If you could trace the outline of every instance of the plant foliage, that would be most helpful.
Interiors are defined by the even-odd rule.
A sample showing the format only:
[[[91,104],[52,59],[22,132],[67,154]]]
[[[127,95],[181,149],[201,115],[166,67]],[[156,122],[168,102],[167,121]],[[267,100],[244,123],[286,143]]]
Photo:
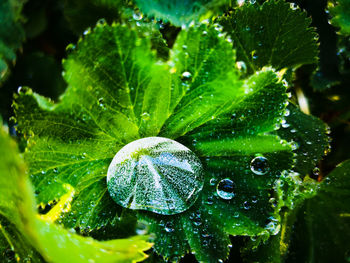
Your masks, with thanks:
[[[342,100],[330,91],[317,97],[309,85],[320,56],[318,35],[308,12],[283,0],[252,1],[150,1],[62,0],[58,4],[66,30],[72,30],[73,43],[68,45],[62,61],[63,69],[62,76],[44,80],[53,88],[62,87],[63,78],[68,87],[56,101],[40,95],[34,87],[20,87],[14,95],[13,110],[15,115],[9,124],[10,130],[19,143],[22,153],[18,153],[15,145],[2,130],[0,137],[0,252],[8,262],[26,260],[37,262],[137,262],[148,257],[143,251],[151,248],[155,260],[179,261],[191,254],[200,262],[245,260],[249,262],[311,262],[348,261],[349,204],[349,161],[345,161],[331,172],[336,164],[348,158],[342,150],[338,156],[322,160],[330,151],[330,126],[338,133],[345,134],[341,127],[348,127],[348,109],[341,103],[339,115],[323,110],[318,97],[333,101]],[[157,209],[137,210],[130,204],[123,208],[113,200],[107,186],[107,174],[113,158],[129,143],[148,137],[163,137],[176,141],[191,150],[203,167],[203,179],[193,201],[180,212],[154,213]],[[12,28],[20,30],[10,38],[0,34],[0,65],[7,68],[25,37],[20,25],[21,11],[8,13],[15,1],[5,1],[0,7],[0,14],[5,16],[3,31]],[[345,0],[331,10],[333,24],[339,26],[341,34],[347,35]],[[36,51],[38,44],[53,53],[50,60],[63,58],[54,50],[59,48],[46,39],[42,29],[38,40],[26,44],[27,49]],[[162,169],[172,169],[176,163],[162,164],[151,158],[153,174],[163,176]],[[30,79],[41,79],[23,66],[24,70],[14,66],[14,77],[28,74]],[[347,76],[347,52],[343,52],[341,75]],[[152,185],[160,191],[170,185],[153,178],[160,185]],[[129,179],[136,185],[133,191],[143,190],[137,179]],[[149,154],[145,147],[130,157]],[[133,171],[124,178],[143,178]],[[23,11],[30,21],[29,7],[25,5]],[[347,39],[342,37],[338,45],[347,45]],[[346,77],[331,83],[346,83]],[[174,189],[187,186],[181,181]],[[147,242],[150,238],[145,233],[151,234],[153,244]],[[82,35],[78,41],[73,38],[76,34]]]

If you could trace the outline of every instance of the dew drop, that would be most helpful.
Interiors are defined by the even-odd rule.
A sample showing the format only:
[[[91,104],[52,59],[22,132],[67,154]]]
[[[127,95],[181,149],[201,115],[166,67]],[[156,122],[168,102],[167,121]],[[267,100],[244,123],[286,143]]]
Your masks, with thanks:
[[[246,73],[247,71],[247,67],[245,62],[243,61],[237,61],[236,64],[237,69],[242,73]]]
[[[251,162],[250,167],[252,172],[258,175],[263,175],[267,173],[269,169],[268,162],[268,161],[265,157],[261,156],[257,156],[259,157],[255,157]]]
[[[192,78],[192,74],[188,71],[186,71],[182,73],[181,78],[183,81],[190,81]]]
[[[165,225],[165,231],[169,233],[171,232],[175,232],[173,231],[175,230],[172,223],[171,222],[167,222]]]
[[[68,54],[69,54],[73,52],[76,48],[77,47],[73,44],[69,44],[68,46],[67,44],[66,51]]]
[[[204,182],[203,169],[200,161],[191,150],[176,141],[160,137],[148,137],[131,142],[122,148],[114,157],[108,169],[107,176],[107,188],[113,200],[118,204],[126,208],[137,210],[145,210],[165,215],[177,214],[185,211],[193,205],[197,199],[203,187]]]
[[[96,24],[97,26],[101,26],[106,24],[106,20],[103,18],[102,18],[98,20]]]
[[[321,170],[317,167],[316,166],[313,170],[313,174],[315,175],[319,175],[320,171]]]
[[[214,184],[215,186],[217,181],[216,178],[211,178],[209,184],[210,182],[210,185],[214,186]]]
[[[227,178],[222,180],[217,184],[217,193],[222,199],[229,200],[233,198],[235,194],[234,193],[235,185],[233,181]]]
[[[136,11],[133,15],[133,19],[138,21],[142,19],[143,17],[143,15],[139,12],[136,13]]]
[[[142,120],[146,121],[150,120],[150,114],[146,112],[142,113],[141,116]]]

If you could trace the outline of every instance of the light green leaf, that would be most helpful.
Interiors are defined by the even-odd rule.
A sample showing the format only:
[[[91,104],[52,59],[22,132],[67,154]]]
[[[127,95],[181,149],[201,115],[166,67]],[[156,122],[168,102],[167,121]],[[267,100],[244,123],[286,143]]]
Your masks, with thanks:
[[[233,41],[233,45],[237,51],[237,61],[243,61],[249,75],[265,66],[271,66],[278,70],[285,68],[295,68],[305,64],[312,64],[317,62],[318,48],[316,40],[317,36],[313,28],[310,27],[311,19],[308,18],[306,14],[299,9],[292,8],[289,3],[282,0],[274,0],[265,2],[261,5],[257,4],[245,4],[226,16],[222,17],[218,21]]]
[[[350,35],[350,1],[348,0],[339,0],[334,4],[333,0],[329,2],[328,7],[333,17],[331,21],[334,26],[340,27],[340,31],[339,32],[344,35]]]
[[[16,146],[7,136],[3,130],[0,130],[0,205],[1,225],[0,227],[1,249],[7,242],[10,249],[14,250],[16,260],[20,262],[29,260],[32,262],[42,262],[41,256],[35,251],[39,251],[44,258],[50,262],[85,262],[89,261],[100,262],[134,262],[144,259],[145,255],[142,251],[150,248],[151,244],[145,241],[147,237],[143,236],[100,242],[96,241],[91,238],[83,237],[73,233],[51,222],[47,216],[39,216],[35,211],[35,204],[31,186],[25,174],[25,167],[17,151]],[[3,224],[4,220],[7,224]]]
[[[0,84],[3,80],[3,79],[8,71],[8,69],[10,62],[14,63],[16,58],[16,52],[21,46],[24,39],[24,31],[21,25],[21,16],[20,14],[25,0],[19,0],[13,1],[9,0],[5,0],[0,2]]]

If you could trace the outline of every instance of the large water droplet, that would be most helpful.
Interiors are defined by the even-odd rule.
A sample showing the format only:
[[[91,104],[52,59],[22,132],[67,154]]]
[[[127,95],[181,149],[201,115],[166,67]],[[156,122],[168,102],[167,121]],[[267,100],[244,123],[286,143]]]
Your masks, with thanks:
[[[222,198],[226,200],[229,200],[233,198],[235,194],[234,192],[235,186],[234,182],[231,180],[227,178],[222,180],[217,184],[217,194]]]
[[[261,156],[257,156],[259,157],[255,157],[251,162],[251,166],[250,167],[252,172],[258,175],[263,175],[267,173],[269,169],[268,162],[268,161],[265,157]]]
[[[204,181],[202,165],[199,160],[191,150],[176,141],[165,138],[157,137],[148,137],[131,142],[122,148],[114,157],[108,169],[107,178],[107,187],[112,198],[115,202],[124,207],[132,209],[146,210],[161,214],[167,215],[180,213],[191,207],[197,199],[199,194],[203,187]]]

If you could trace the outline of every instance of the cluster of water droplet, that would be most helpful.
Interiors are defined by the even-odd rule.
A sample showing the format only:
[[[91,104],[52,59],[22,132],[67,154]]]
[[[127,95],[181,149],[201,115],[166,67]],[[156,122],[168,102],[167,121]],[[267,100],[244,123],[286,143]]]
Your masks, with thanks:
[[[229,178],[225,178],[221,180],[217,183],[217,179],[213,177],[210,181],[211,186],[212,185],[216,185],[216,189],[217,195],[221,198],[225,200],[231,200],[236,195],[235,190],[236,190],[236,186],[234,182]],[[251,170],[254,174],[259,175],[263,175],[265,174],[270,170],[267,158],[263,156],[257,156],[251,160],[250,167]],[[250,206],[248,202],[244,202],[243,206],[246,210]],[[255,202],[254,200],[253,203]]]

